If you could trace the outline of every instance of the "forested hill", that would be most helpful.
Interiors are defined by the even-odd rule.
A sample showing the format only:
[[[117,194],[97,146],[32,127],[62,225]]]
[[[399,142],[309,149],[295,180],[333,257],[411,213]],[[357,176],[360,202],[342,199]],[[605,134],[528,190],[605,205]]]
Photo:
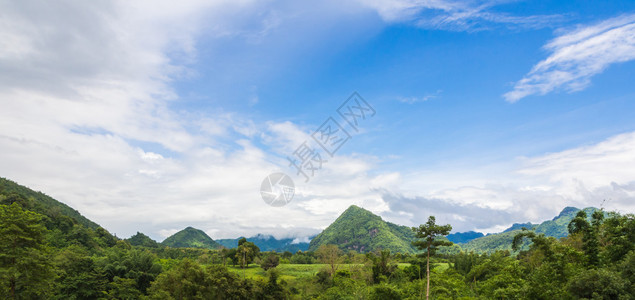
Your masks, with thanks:
[[[41,192],[38,192],[16,183],[10,180],[0,177],[0,204],[9,205],[16,202],[25,209],[39,213],[52,218],[56,218],[61,215],[68,217],[76,223],[95,230],[101,226],[83,216],[76,210]]]
[[[416,252],[411,243],[414,238],[414,234],[410,228],[405,226],[400,226],[383,220],[378,216],[367,210],[354,205],[352,205],[345,211],[330,225],[310,242],[309,251],[316,250],[319,246],[329,244],[334,244],[343,250],[355,250],[363,253],[378,250],[389,250],[394,253],[398,252],[403,253],[412,253]]]
[[[201,230],[192,227],[188,227],[180,231],[165,239],[161,244],[165,246],[173,247],[186,248],[198,248],[217,249],[223,247],[218,243],[216,242],[205,233]]]
[[[159,247],[159,243],[158,243],[143,233],[137,232],[136,234],[125,240],[133,246],[141,246],[145,247],[154,248]]]
[[[503,232],[489,235],[475,239],[460,245],[463,251],[473,251],[478,253],[489,252],[493,252],[497,250],[510,250],[514,236],[520,232],[523,227],[527,229],[534,229],[536,233],[541,233],[547,236],[558,238],[564,237],[568,235],[568,225],[580,209],[573,207],[566,207],[560,214],[551,220],[545,221],[540,224],[524,223],[518,223],[513,225],[508,229]],[[589,207],[584,209],[589,220],[594,211],[599,210],[593,207]]]

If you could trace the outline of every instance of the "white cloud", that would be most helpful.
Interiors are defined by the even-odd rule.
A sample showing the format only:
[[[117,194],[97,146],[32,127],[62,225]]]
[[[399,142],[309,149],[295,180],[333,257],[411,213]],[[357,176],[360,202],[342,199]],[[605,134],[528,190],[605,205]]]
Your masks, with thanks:
[[[582,27],[567,33],[562,34],[545,45],[545,49],[552,53],[549,57],[535,65],[525,77],[516,83],[512,91],[503,95],[507,101],[514,102],[530,95],[543,95],[556,90],[561,89],[571,92],[582,90],[590,84],[591,77],[602,72],[612,64],[624,62],[635,59],[635,13],[606,20],[601,23]]]
[[[571,192],[548,196],[562,183],[550,168],[540,174],[537,159],[519,175],[540,179],[496,185],[478,175],[467,176],[465,171],[406,175],[396,171],[378,172],[378,158],[357,154],[332,157],[307,185],[296,175],[297,195],[290,204],[281,208],[268,207],[260,198],[258,189],[263,178],[271,172],[281,171],[293,174],[284,157],[307,139],[309,130],[291,122],[255,122],[239,114],[220,111],[208,114],[170,109],[170,105],[180,99],[171,86],[174,80],[193,75],[187,66],[197,60],[196,41],[200,35],[238,36],[254,43],[267,36],[283,22],[275,12],[254,19],[249,11],[259,5],[246,1],[187,2],[175,8],[171,2],[65,2],[64,6],[30,5],[20,1],[0,3],[0,106],[0,164],[3,176],[42,191],[65,202],[124,238],[140,231],[158,239],[188,226],[205,229],[214,239],[261,233],[300,238],[315,234],[351,204],[358,204],[377,213],[398,217],[397,223],[418,221],[426,210],[399,210],[392,200],[404,196],[411,205],[431,202],[445,212],[459,206],[472,207],[451,212],[460,229],[479,216],[475,212],[504,217],[477,226],[496,226],[508,220],[505,207],[531,218],[538,218],[565,204],[577,194]],[[628,169],[623,169],[623,177],[601,176],[589,182],[587,172],[581,170],[578,180],[587,188],[575,202],[590,203],[591,195],[610,194],[624,208],[626,199],[632,199],[634,187]],[[541,199],[536,209],[530,205],[535,196]],[[407,9],[396,10],[395,17]],[[457,173],[464,177],[457,183]]]
[[[380,17],[387,22],[405,22],[412,23],[420,27],[427,28],[449,30],[476,30],[487,29],[497,25],[504,25],[510,27],[537,28],[550,26],[559,21],[562,17],[555,15],[513,16],[508,14],[492,11],[491,8],[504,3],[500,1],[463,1],[439,0],[357,0],[362,4],[377,11]]]
[[[591,206],[631,213],[635,210],[635,131],[615,136],[599,143],[536,157],[520,159],[520,167],[496,178],[473,178],[472,184],[463,177],[454,187],[446,185],[448,178],[452,178],[451,171],[445,170],[412,176],[406,175],[401,177],[408,180],[395,189],[380,190],[381,198],[389,204],[390,211],[385,214],[388,219],[409,225],[414,225],[424,222],[429,215],[435,215],[440,222],[451,223],[456,231],[461,231],[477,229],[487,232],[495,232],[515,222],[541,222],[554,216],[566,206],[586,207]],[[426,183],[423,188],[417,189],[417,183]],[[435,189],[437,181],[441,183],[442,188]],[[486,176],[487,172],[481,172],[481,177]]]
[[[419,97],[401,97],[397,98],[397,101],[408,104],[412,104],[424,102],[437,98],[442,91],[438,89],[435,93],[429,94]]]

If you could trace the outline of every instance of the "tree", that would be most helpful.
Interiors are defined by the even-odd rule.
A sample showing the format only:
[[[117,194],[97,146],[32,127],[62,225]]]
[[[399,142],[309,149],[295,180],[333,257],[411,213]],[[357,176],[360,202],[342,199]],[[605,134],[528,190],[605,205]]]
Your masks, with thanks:
[[[252,257],[253,253],[251,248],[245,245],[240,245],[237,250],[236,255],[237,258],[240,265],[243,269],[248,266],[249,262],[251,261],[250,258]]]
[[[571,279],[568,288],[570,293],[579,299],[625,299],[627,298],[618,298],[622,295],[626,295],[628,292],[628,281],[620,277],[620,274],[614,271],[602,268],[592,269],[581,272]]]
[[[590,224],[587,220],[587,214],[583,211],[579,211],[574,219],[568,224],[568,230],[570,234],[582,234],[583,249],[587,257],[587,261],[590,266],[597,266],[599,263],[599,245],[598,236],[604,217],[604,212],[600,210],[594,212],[592,215],[592,220]]]
[[[150,295],[154,299],[163,299],[171,297],[175,299],[207,299],[213,293],[212,289],[214,288],[209,281],[205,271],[200,265],[188,258],[185,258],[175,267],[165,272],[161,273],[153,283],[149,290]]]
[[[329,273],[332,278],[337,268],[337,264],[339,264],[341,254],[341,250],[335,245],[321,245],[316,252],[320,262],[329,265],[330,267]]]
[[[439,237],[443,237],[449,234],[453,227],[449,224],[445,225],[436,225],[436,220],[434,216],[430,216],[426,224],[422,224],[418,227],[413,227],[412,229],[415,233],[415,237],[422,240],[413,241],[412,244],[420,250],[425,250],[425,254],[427,258],[426,274],[427,279],[426,290],[426,299],[429,299],[430,281],[430,257],[434,255],[439,246],[450,246],[454,244],[446,240],[439,239]]]
[[[206,299],[248,299],[254,292],[254,287],[250,280],[242,280],[232,272],[228,271],[226,266],[215,264],[207,266],[206,271],[211,289],[211,294]]]
[[[42,215],[28,211],[23,211],[17,202],[10,205],[0,205],[0,297],[11,299],[46,298],[49,288],[50,281],[53,276],[49,257],[49,250],[46,246],[45,239],[46,229],[41,222]]]
[[[279,263],[279,258],[276,254],[272,253],[269,253],[262,262],[261,265],[262,268],[266,271],[273,268],[277,267]]]
[[[249,263],[253,262],[253,259],[259,255],[260,251],[259,247],[252,242],[248,242],[245,238],[241,238],[238,242],[238,247],[235,255],[242,269],[250,264]]]
[[[375,283],[380,283],[382,278],[388,279],[393,272],[397,269],[397,264],[391,264],[390,259],[390,250],[381,250],[378,256],[377,256],[372,253],[370,253],[367,255],[372,263],[372,268],[371,266],[373,281]]]
[[[288,299],[289,293],[285,287],[286,283],[282,279],[278,283],[279,271],[275,269],[271,269],[267,273],[268,278],[266,283],[261,284],[261,294],[256,296],[257,299]]]
[[[58,270],[58,275],[56,279],[58,287],[57,297],[53,299],[99,299],[103,294],[107,287],[107,278],[95,263],[87,250],[78,245],[71,245],[57,254],[55,258],[55,262]]]

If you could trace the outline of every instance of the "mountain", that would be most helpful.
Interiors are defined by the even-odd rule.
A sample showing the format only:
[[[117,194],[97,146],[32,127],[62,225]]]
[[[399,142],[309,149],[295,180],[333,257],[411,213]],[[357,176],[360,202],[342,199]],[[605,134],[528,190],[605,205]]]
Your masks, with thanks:
[[[180,231],[165,239],[161,244],[165,246],[176,248],[200,248],[217,249],[223,247],[218,243],[216,242],[205,233],[201,230],[192,227],[188,227]]]
[[[515,223],[511,226],[502,232],[507,232],[516,230],[520,230],[523,228],[530,229],[539,224],[533,224],[530,222],[526,222],[528,223]]]
[[[51,197],[18,184],[10,180],[0,177],[0,204],[9,204],[17,202],[25,209],[45,215],[51,219],[58,219],[59,216],[65,216],[70,218],[76,223],[95,230],[101,226],[83,216],[76,210],[61,202],[56,200]]]
[[[497,250],[511,250],[511,246],[515,235],[521,231],[521,226],[529,229],[534,228],[536,233],[542,233],[548,236],[559,238],[564,237],[568,235],[568,225],[580,209],[572,207],[567,207],[557,216],[551,220],[545,221],[540,224],[524,223],[516,223],[503,232],[489,235],[475,239],[459,245],[464,251],[485,252],[493,252]],[[589,220],[594,211],[599,209],[590,207],[584,209]]]
[[[272,251],[281,252],[288,251],[294,253],[298,251],[307,251],[309,247],[309,242],[300,242],[295,239],[291,238],[277,239],[273,236],[267,235],[258,234],[258,235],[248,238],[246,238],[248,242],[252,242],[259,247],[261,251]],[[220,239],[215,241],[227,248],[237,248],[238,242],[242,237],[234,239]]]
[[[447,237],[448,240],[454,243],[465,243],[477,238],[483,237],[485,235],[482,233],[473,231],[470,231],[466,232],[461,232],[449,234]]]
[[[136,234],[125,240],[127,241],[133,246],[140,246],[154,248],[159,247],[159,243],[158,243],[143,233],[137,232]]]
[[[410,228],[405,226],[400,226],[383,220],[378,216],[369,211],[354,205],[352,205],[345,211],[330,225],[310,242],[309,249],[311,251],[317,250],[321,245],[334,244],[343,250],[355,250],[363,253],[379,250],[389,250],[394,253],[398,252],[405,253],[413,253],[416,251],[410,243],[414,238],[414,234]]]

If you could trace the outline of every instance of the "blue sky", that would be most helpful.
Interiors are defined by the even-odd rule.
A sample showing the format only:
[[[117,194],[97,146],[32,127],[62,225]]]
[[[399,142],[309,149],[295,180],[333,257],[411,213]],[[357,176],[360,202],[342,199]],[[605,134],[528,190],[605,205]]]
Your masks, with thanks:
[[[260,233],[303,238],[316,233],[335,219],[348,205],[358,204],[397,224],[417,225],[433,214],[459,231],[476,230],[493,233],[515,222],[548,220],[566,206],[604,206],[608,209],[631,212],[635,209],[635,137],[633,76],[635,69],[635,3],[623,1],[591,2],[354,0],[313,3],[296,1],[187,1],[181,5],[158,1],[85,3],[76,1],[35,6],[27,3],[1,3],[0,48],[0,143],[2,176],[44,192],[67,203],[121,237],[142,231],[159,240],[189,225],[202,229],[215,239]],[[297,192],[293,202],[282,208],[267,207],[257,190],[266,174],[280,171],[293,175],[285,159],[345,101],[355,90],[375,108],[377,114],[363,122],[361,128],[307,184],[296,175]]]

